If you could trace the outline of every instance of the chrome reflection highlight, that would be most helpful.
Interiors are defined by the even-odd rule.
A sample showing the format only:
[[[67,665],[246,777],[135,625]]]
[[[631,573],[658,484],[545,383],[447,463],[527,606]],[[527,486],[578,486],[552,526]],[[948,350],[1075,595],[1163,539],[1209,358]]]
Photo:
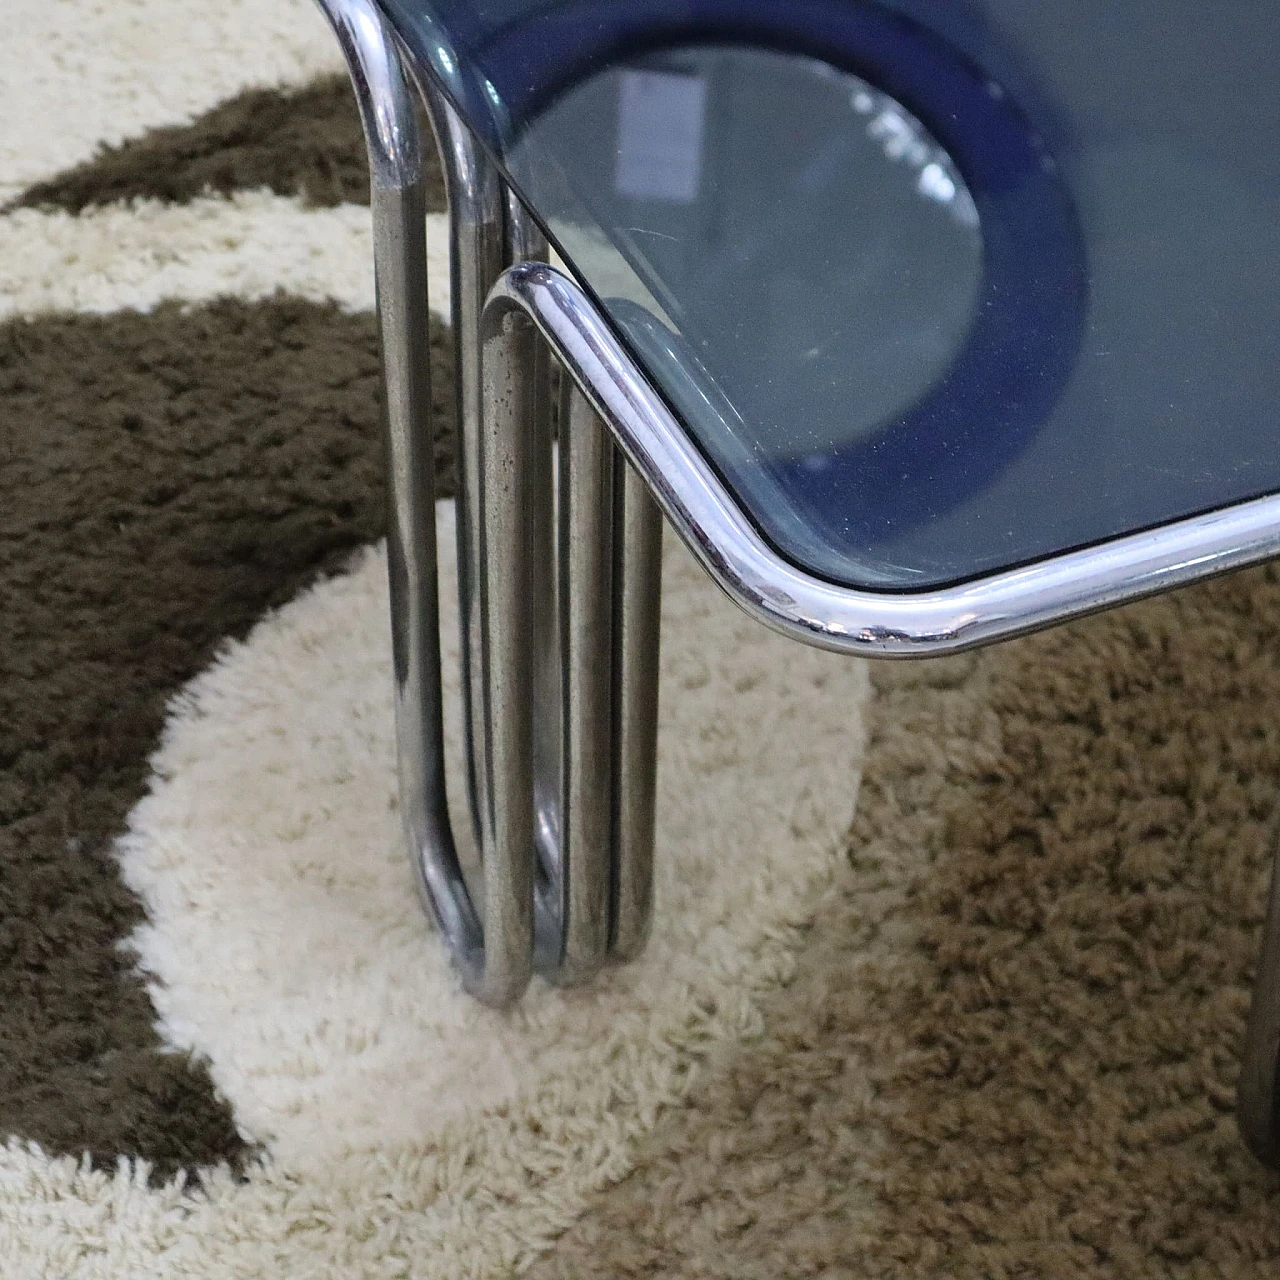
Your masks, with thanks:
[[[1262,498],[951,587],[919,592],[877,593],[832,585],[783,560],[762,538],[658,394],[628,355],[602,315],[572,279],[546,265],[532,265],[508,269],[496,286],[485,314],[515,307],[530,316],[592,402],[686,544],[725,591],[746,610],[777,631],[830,650],[866,656],[901,658],[955,652],[1023,633],[1263,560],[1280,552],[1280,496]]]

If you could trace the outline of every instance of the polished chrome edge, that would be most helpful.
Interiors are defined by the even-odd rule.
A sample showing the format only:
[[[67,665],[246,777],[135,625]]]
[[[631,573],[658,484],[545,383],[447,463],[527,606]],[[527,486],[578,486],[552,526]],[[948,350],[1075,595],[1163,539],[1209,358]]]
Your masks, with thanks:
[[[339,42],[352,83],[359,109],[369,162],[371,186],[402,189],[418,185],[421,179],[421,146],[412,101],[393,35],[373,0],[316,0]]]
[[[1273,863],[1268,905],[1248,1026],[1242,1057],[1237,1106],[1239,1128],[1244,1141],[1261,1163],[1280,1170],[1280,832],[1279,828],[1273,837]]]
[[[780,633],[832,651],[887,658],[922,657],[969,649],[1225,572],[1280,553],[1280,496],[1261,498],[952,587],[913,593],[879,593],[835,585],[796,568],[767,544],[583,290],[564,274],[544,264],[511,268],[496,284],[488,306],[494,315],[514,306],[528,313],[598,411],[684,541],[717,582],[743,608]]]

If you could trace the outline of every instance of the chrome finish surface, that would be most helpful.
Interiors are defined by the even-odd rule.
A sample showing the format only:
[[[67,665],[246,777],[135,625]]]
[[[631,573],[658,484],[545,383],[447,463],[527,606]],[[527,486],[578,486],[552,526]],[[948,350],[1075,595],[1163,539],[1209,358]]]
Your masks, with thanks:
[[[608,959],[618,900],[625,904],[625,934],[633,956],[648,924],[645,885],[652,879],[652,831],[635,824],[636,799],[651,795],[655,753],[629,745],[624,757],[615,741],[615,701],[628,696],[632,704],[656,705],[656,688],[634,689],[635,677],[658,672],[628,650],[625,670],[618,644],[614,576],[632,561],[628,530],[614,520],[616,449],[593,410],[569,379],[563,379],[559,438],[553,454],[550,351],[539,341],[533,351],[523,350],[524,368],[507,370],[524,388],[531,446],[529,624],[533,666],[533,740],[535,832],[540,870],[535,903],[535,969],[559,984],[585,983]],[[547,241],[520,204],[507,193],[507,260],[534,263],[548,257]],[[483,364],[509,361],[509,350],[487,342],[480,351]],[[650,776],[625,781],[614,771],[623,765],[632,772],[646,767]],[[646,742],[642,731],[628,733],[628,744]],[[630,799],[619,823],[618,798],[623,794]],[[640,628],[647,641],[656,627]],[[632,614],[640,604],[632,589]]]
[[[478,534],[480,666],[473,690],[483,721],[476,762],[483,802],[479,821],[484,872],[485,970],[508,980],[501,988],[504,1002],[519,995],[531,974],[534,938],[534,883],[535,865],[532,744],[533,674],[529,636],[533,441],[527,428],[532,410],[529,381],[522,375],[539,342],[534,329],[523,317],[508,315],[491,341],[481,372],[482,407],[478,447],[480,514]]]
[[[462,671],[468,798],[483,870],[480,911],[475,910],[450,838],[434,857],[422,836],[412,836],[425,890],[470,990],[492,1004],[516,998],[534,967],[557,982],[583,982],[606,961],[616,900],[634,905],[651,875],[652,837],[626,842],[627,886],[616,884],[613,701],[629,684],[615,673],[612,570],[623,551],[613,545],[613,446],[584,402],[566,412],[558,476],[554,465],[549,352],[525,321],[512,316],[481,352],[480,323],[486,293],[506,265],[546,259],[548,246],[538,227],[499,181],[496,171],[431,78],[418,83],[441,153],[449,199],[460,484],[457,508]],[[429,820],[449,830],[443,798],[442,745],[405,706],[402,786],[418,829]],[[416,504],[412,530],[396,540],[434,573],[434,527],[425,529],[431,480],[420,457],[413,480],[393,486],[405,503]],[[430,659],[407,703],[439,702],[438,635]],[[406,632],[421,648],[430,624],[419,606]],[[429,806],[417,793],[429,774],[439,783]],[[652,795],[652,778],[627,786],[627,795]],[[630,751],[633,769],[653,755]],[[410,363],[425,370],[425,346]],[[628,921],[648,916],[629,905]]]
[[[613,445],[615,551],[613,581],[614,605],[614,811],[613,818],[614,882],[611,909],[611,956],[620,962],[634,959],[642,950],[650,933],[653,904],[653,873],[659,678],[662,517],[642,478]]]
[[[602,966],[609,948],[609,922],[614,864],[612,822],[614,767],[612,748],[614,527],[613,520],[614,451],[612,441],[580,391],[566,378],[559,422],[559,623],[562,708],[560,849],[563,929],[558,975],[565,983],[585,980]]]
[[[317,0],[341,47],[358,103],[369,163],[372,188],[408,189],[417,185],[421,178],[421,143],[409,91],[392,36],[373,0]]]
[[[488,1004],[507,1004],[522,992],[531,974],[533,860],[529,800],[521,790],[531,771],[522,759],[528,703],[520,662],[506,659],[514,627],[500,625],[485,636],[498,661],[481,666],[484,701],[500,712],[496,731],[483,738],[484,760],[497,763],[512,782],[490,795],[479,822],[484,870],[483,921],[466,883],[450,825],[445,790],[429,372],[425,223],[419,139],[411,101],[395,48],[370,0],[320,0],[347,57],[362,117],[370,159],[376,291],[386,396],[384,425],[391,494],[388,539],[397,742],[402,818],[420,890],[458,965],[466,988]],[[496,414],[488,448],[506,492],[505,501],[488,504],[487,547],[505,537],[522,546],[523,496],[519,483],[522,435]],[[521,557],[502,554],[490,589],[504,601],[525,599]],[[522,340],[536,346],[527,323]]]
[[[545,344],[538,340],[527,353],[527,366],[519,371],[529,395],[529,419],[526,426],[532,441],[531,521],[530,642],[533,647],[533,738],[535,833],[540,871],[536,909],[535,969],[554,976],[562,965],[566,918],[562,815],[564,778],[562,752],[562,647],[558,616],[558,601],[561,589],[556,558],[556,490],[550,356]],[[547,260],[547,240],[509,190],[505,196],[505,257],[507,264]]]
[[[1241,1134],[1249,1148],[1262,1163],[1280,1170],[1280,834],[1279,830],[1274,838],[1274,859],[1268,908],[1242,1062],[1237,1109]]]
[[[635,830],[636,799],[651,795],[656,756],[629,745],[625,758],[614,747],[615,698],[656,706],[656,660],[647,667],[628,649],[626,668],[615,644],[614,574],[632,561],[628,530],[614,522],[615,447],[593,410],[568,378],[563,380],[558,443],[553,456],[550,351],[539,341],[522,370],[509,370],[527,394],[528,432],[532,444],[529,621],[533,657],[533,745],[535,831],[541,872],[535,904],[535,969],[560,985],[589,981],[609,957],[615,901],[625,902],[626,936],[635,955],[648,924],[645,884],[652,880],[652,831]],[[506,193],[506,256],[509,263],[545,262],[549,254],[546,238],[511,192]],[[614,770],[624,764],[632,772],[647,767],[650,776],[625,782]],[[508,359],[490,344],[480,353],[483,362]],[[620,825],[616,798],[624,794],[630,799]],[[652,669],[653,687],[632,687]],[[643,729],[628,734],[628,743],[644,743]],[[656,645],[656,625],[644,632]]]
[[[902,658],[960,651],[1166,590],[1280,553],[1280,496],[1258,499],[952,587],[916,593],[879,594],[835,586],[806,573],[781,558],[756,531],[660,396],[655,392],[585,293],[567,276],[545,265],[526,265],[506,271],[489,299],[488,317],[516,308],[529,315],[596,408],[684,541],[729,596],[772,629],[819,647],[867,656]]]

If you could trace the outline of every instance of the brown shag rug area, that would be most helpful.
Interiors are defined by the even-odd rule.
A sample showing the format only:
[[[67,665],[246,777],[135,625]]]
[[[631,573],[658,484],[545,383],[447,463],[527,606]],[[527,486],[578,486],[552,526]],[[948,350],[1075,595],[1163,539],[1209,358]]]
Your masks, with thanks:
[[[770,1008],[762,1043],[711,1066],[684,1109],[663,1119],[629,1179],[609,1191],[533,1273],[549,1276],[1268,1276],[1280,1260],[1280,1188],[1241,1149],[1233,1114],[1238,1055],[1256,957],[1280,764],[1280,574],[1270,566],[965,658],[875,669],[872,733],[850,848],[851,873],[816,919],[794,981]]]
[[[672,771],[699,780],[670,837],[694,852],[672,888],[673,955],[710,940],[695,965],[620,978],[599,997],[553,995],[506,1023],[454,1004],[445,968],[418,986],[362,986],[383,954],[437,954],[413,903],[368,945],[351,941],[405,895],[380,862],[315,869],[389,809],[389,781],[366,819],[362,725],[381,733],[377,626],[363,638],[382,524],[375,329],[363,276],[365,180],[358,124],[322,23],[294,0],[245,0],[266,37],[240,49],[252,21],[198,40],[182,80],[142,92],[160,36],[186,21],[174,0],[74,1],[83,23],[45,32],[36,8],[0,63],[7,135],[0,157],[0,602],[0,1145],[0,1270],[13,1277],[383,1276],[1005,1278],[1274,1277],[1280,1264],[1280,1180],[1253,1164],[1234,1131],[1234,1093],[1280,791],[1280,571],[1261,568],[965,658],[873,669],[798,656],[781,693],[767,684],[779,665],[734,618],[715,621],[723,646],[671,656]],[[24,107],[74,67],[102,122],[58,143],[38,137]],[[726,818],[733,776],[773,778],[752,822],[770,848],[748,851],[742,899],[714,886],[746,837]],[[671,560],[669,618],[721,619],[683,563]],[[850,767],[824,772],[802,741],[825,713]],[[380,1043],[378,1027],[447,1004],[440,1025]],[[438,405],[451,394],[447,317],[432,329]],[[321,891],[362,904],[331,931]],[[451,489],[452,439],[436,440],[441,487]],[[429,1082],[401,1108],[397,1080]],[[784,898],[753,934],[742,922]]]

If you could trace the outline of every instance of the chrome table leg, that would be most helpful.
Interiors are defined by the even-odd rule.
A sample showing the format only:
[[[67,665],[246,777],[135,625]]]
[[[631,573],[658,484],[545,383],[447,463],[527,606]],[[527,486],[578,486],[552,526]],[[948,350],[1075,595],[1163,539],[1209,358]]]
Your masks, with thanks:
[[[1243,1056],[1238,1099],[1238,1117],[1242,1136],[1256,1157],[1269,1167],[1280,1168],[1280,832],[1277,832],[1268,909]]]
[[[371,0],[320,0],[347,57],[363,121],[370,160],[376,286],[386,394],[386,446],[391,489],[388,538],[399,771],[402,818],[420,888],[461,972],[466,988],[488,1004],[507,1004],[523,992],[532,971],[533,904],[532,771],[528,748],[529,682],[520,615],[527,601],[525,563],[506,551],[523,546],[528,504],[519,407],[492,420],[487,440],[477,431],[470,436],[484,456],[471,470],[474,478],[488,462],[500,482],[478,504],[487,514],[475,540],[481,556],[471,573],[484,574],[486,553],[497,570],[485,593],[469,589],[481,642],[471,678],[490,727],[476,753],[502,782],[476,804],[484,878],[478,911],[458,859],[445,798],[432,452],[431,448],[425,226],[420,144],[409,92],[394,44]],[[534,345],[532,330],[511,325],[510,341]]]
[[[496,169],[482,149],[476,146],[457,112],[429,78],[416,80],[434,132],[444,174],[450,219],[451,315],[454,338],[458,496],[456,506],[461,677],[468,796],[477,843],[480,831],[474,826],[485,803],[477,770],[477,746],[483,735],[483,711],[473,688],[473,672],[480,671],[480,631],[477,616],[481,575],[477,531],[481,517],[479,448],[482,394],[478,338],[481,312],[490,289],[508,262],[503,187]]]
[[[582,388],[567,375],[560,417],[555,641],[544,650],[559,655],[559,684],[543,702],[557,702],[559,798],[539,815],[560,836],[552,855],[544,860],[554,915],[545,930],[560,942],[553,956],[540,949],[538,967],[556,982],[578,982],[589,978],[607,960],[623,961],[638,956],[648,936],[652,910],[662,524],[659,509],[639,476],[621,454]],[[499,338],[511,315],[524,314],[501,291],[509,272],[497,284],[482,319],[481,364],[510,359],[510,350]],[[537,367],[531,363],[524,376],[537,379]]]
[[[528,431],[534,443],[535,496],[530,535],[533,556],[530,605],[534,671],[533,717],[535,835],[540,865],[535,904],[535,969],[551,976],[562,968],[566,943],[567,860],[563,857],[563,737],[565,718],[562,703],[562,673],[563,647],[559,624],[559,601],[562,595],[557,562],[556,487],[550,357],[544,343],[537,342],[519,373],[530,391]],[[544,235],[509,190],[506,194],[506,263],[547,260],[550,252]],[[473,337],[479,349],[479,312]]]
[[[373,0],[318,0],[342,44],[359,103],[370,159],[376,283],[386,396],[385,434],[391,493],[388,541],[401,808],[419,886],[470,991],[488,1004],[504,1005],[519,997],[535,968],[555,982],[585,981],[610,959],[634,957],[647,935],[651,903],[661,525],[656,507],[581,393],[567,385],[553,461],[549,348],[528,317],[511,308],[489,324],[485,299],[507,265],[547,258],[547,244],[443,95],[424,77],[419,85],[442,156],[450,205],[453,322],[456,338],[460,495],[457,503],[461,648],[468,806],[481,860],[481,885],[470,887],[456,849],[446,801],[430,411],[425,225],[420,140],[398,49]]]
[[[614,870],[612,848],[613,597],[614,541],[613,506],[613,449],[607,433],[577,388],[566,378],[559,422],[559,626],[561,666],[560,691],[562,708],[560,829],[562,948],[557,968],[563,982],[588,979],[604,963],[609,947],[609,916]]]
[[[627,940],[644,935],[651,886],[652,822],[637,835],[632,811],[651,810],[656,741],[646,753],[642,704],[656,716],[656,647],[649,667],[627,647],[624,671],[614,590],[615,571],[633,584],[627,618],[639,618],[641,603],[651,603],[656,621],[657,596],[636,594],[635,582],[652,580],[658,560],[634,560],[628,526],[615,521],[615,449],[603,425],[578,389],[564,380],[554,466],[551,434],[549,348],[541,341],[519,374],[530,394],[528,434],[534,442],[535,493],[530,537],[533,550],[531,601],[534,654],[534,788],[541,875],[535,915],[535,968],[560,984],[588,981],[610,957],[611,917],[622,902]],[[508,196],[508,259],[511,263],[545,261],[549,255],[544,237],[516,200]],[[509,360],[509,347],[482,345],[481,363]],[[636,779],[624,789],[617,771],[624,763],[630,771],[647,768],[650,780]],[[626,755],[615,750],[615,723],[631,725]],[[631,703],[627,718],[615,714],[615,701],[626,694]],[[646,496],[634,509],[660,518]],[[619,824],[617,794],[625,793],[629,806]],[[633,687],[650,669],[655,683],[641,690]],[[657,646],[656,624],[644,630]],[[648,575],[637,573],[642,562],[651,566]]]

